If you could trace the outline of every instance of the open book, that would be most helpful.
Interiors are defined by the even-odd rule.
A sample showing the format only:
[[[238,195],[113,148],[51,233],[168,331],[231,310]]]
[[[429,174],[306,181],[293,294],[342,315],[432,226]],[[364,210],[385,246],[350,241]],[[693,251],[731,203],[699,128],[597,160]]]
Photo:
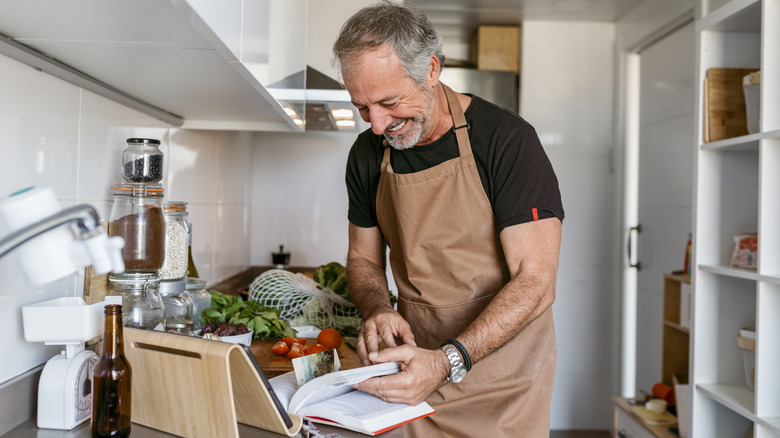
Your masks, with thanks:
[[[352,385],[374,377],[392,374],[400,372],[400,364],[395,361],[380,364],[329,373],[316,378],[298,388],[294,371],[269,379],[270,383],[281,403],[289,413],[305,417],[312,421],[333,425],[370,435],[376,435],[415,420],[436,413],[425,401],[415,406],[398,403],[388,403],[370,394],[355,390]]]

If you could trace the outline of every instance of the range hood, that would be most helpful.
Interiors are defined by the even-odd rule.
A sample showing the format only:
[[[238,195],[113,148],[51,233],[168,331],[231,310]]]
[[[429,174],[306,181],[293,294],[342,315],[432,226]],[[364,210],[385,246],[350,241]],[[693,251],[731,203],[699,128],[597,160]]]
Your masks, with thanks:
[[[194,129],[256,130],[302,132],[303,127],[295,123],[282,106],[198,14],[187,0],[88,0],[72,1],[4,0],[0,23],[0,53],[173,125]],[[223,10],[235,5],[225,3]]]
[[[352,105],[350,96],[342,83],[307,65],[305,72],[299,72],[269,86],[267,91],[279,101],[293,118],[302,111],[305,115],[305,131],[328,131],[351,132],[361,131],[370,126],[360,119],[356,108]]]

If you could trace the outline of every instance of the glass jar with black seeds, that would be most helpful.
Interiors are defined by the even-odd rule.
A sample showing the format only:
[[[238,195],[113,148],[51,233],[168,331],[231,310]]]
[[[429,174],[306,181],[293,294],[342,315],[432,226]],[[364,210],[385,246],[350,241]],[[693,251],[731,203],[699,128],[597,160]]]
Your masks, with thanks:
[[[123,176],[125,181],[133,183],[157,183],[161,181],[163,177],[163,154],[159,147],[161,142],[155,139],[137,138],[129,138],[127,141],[127,147],[123,153]]]

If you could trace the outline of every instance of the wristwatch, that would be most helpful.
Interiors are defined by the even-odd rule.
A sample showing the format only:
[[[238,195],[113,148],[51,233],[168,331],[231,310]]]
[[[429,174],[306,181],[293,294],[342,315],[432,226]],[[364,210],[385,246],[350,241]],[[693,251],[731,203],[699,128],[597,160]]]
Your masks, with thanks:
[[[458,383],[463,380],[467,372],[467,370],[462,360],[456,347],[448,343],[446,343],[440,347],[445,353],[451,365],[450,373],[446,380],[452,383]]]

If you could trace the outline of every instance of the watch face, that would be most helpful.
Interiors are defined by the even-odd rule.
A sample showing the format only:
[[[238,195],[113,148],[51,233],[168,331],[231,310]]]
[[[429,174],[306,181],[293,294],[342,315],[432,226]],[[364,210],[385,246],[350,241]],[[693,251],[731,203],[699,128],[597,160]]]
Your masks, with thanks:
[[[467,372],[465,368],[459,367],[454,369],[453,369],[451,373],[451,379],[450,379],[452,383],[457,383],[461,382],[464,378]]]

